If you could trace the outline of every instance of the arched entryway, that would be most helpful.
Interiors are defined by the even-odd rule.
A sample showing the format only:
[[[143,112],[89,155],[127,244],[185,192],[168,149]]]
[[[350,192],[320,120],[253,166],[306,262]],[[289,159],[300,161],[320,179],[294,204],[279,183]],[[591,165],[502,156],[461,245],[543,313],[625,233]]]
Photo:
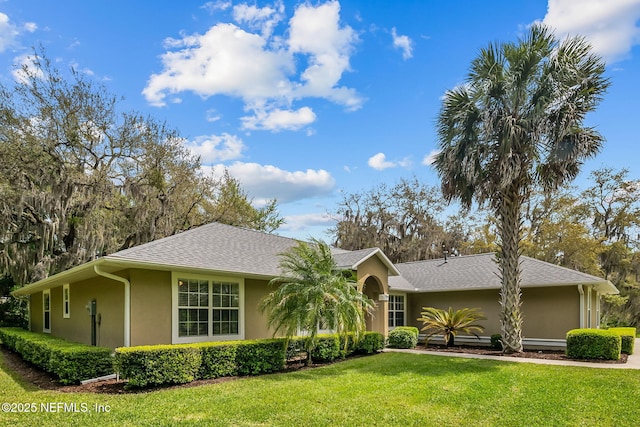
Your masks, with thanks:
[[[384,287],[380,279],[373,275],[367,275],[359,281],[358,286],[359,290],[374,301],[375,307],[373,314],[367,316],[366,323],[367,331],[372,331],[381,333],[386,336],[388,329],[388,303],[385,297],[381,298],[380,295],[386,295],[384,291]]]

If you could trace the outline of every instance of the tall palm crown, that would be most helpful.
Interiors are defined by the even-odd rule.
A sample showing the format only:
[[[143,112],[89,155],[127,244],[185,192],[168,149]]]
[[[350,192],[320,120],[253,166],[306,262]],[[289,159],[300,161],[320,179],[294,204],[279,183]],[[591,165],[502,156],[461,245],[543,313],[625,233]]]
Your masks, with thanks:
[[[534,187],[540,186],[546,190],[554,189],[576,177],[584,160],[597,154],[603,142],[602,136],[594,129],[583,125],[586,114],[597,106],[610,83],[604,76],[605,64],[582,38],[576,37],[558,41],[549,29],[542,25],[533,25],[518,43],[491,44],[473,61],[466,83],[447,92],[438,119],[440,151],[435,160],[435,167],[441,178],[443,191],[448,200],[459,199],[464,207],[470,207],[474,200],[481,204],[488,203],[498,219],[499,251],[497,256],[502,280],[501,302],[502,306],[501,323],[506,352],[522,351],[520,300],[520,271],[518,263],[522,224],[521,207]]]
[[[307,353],[307,362],[311,363],[311,355],[316,346],[319,326],[332,330],[342,336],[344,344],[347,345],[346,333],[353,333],[357,341],[366,330],[366,315],[373,311],[373,302],[356,288],[353,271],[338,268],[328,245],[320,240],[313,240],[310,244],[302,242],[281,255],[280,267],[284,275],[272,279],[270,284],[277,287],[261,301],[260,309],[267,312],[267,324],[274,329],[274,334],[280,333],[290,338],[302,330],[306,332],[305,349]]]

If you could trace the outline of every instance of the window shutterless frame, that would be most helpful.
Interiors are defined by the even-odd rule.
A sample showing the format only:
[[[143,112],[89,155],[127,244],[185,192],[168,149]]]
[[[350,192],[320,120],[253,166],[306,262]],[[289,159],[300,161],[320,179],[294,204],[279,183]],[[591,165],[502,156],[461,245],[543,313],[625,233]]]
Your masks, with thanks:
[[[182,343],[231,340],[244,340],[244,278],[202,275],[172,272],[172,343]]]

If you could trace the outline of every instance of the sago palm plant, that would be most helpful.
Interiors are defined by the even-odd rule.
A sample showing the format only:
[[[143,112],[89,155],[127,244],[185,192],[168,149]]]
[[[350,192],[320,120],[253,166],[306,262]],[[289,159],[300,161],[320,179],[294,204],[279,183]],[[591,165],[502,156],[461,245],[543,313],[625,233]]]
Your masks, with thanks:
[[[452,347],[455,343],[455,336],[459,333],[463,333],[473,335],[479,338],[478,333],[483,331],[484,327],[475,322],[486,319],[483,314],[476,309],[465,308],[454,311],[452,307],[447,310],[440,309],[432,307],[424,307],[419,319],[423,324],[421,331],[426,332],[427,339],[432,336],[437,335],[442,335],[447,347]]]

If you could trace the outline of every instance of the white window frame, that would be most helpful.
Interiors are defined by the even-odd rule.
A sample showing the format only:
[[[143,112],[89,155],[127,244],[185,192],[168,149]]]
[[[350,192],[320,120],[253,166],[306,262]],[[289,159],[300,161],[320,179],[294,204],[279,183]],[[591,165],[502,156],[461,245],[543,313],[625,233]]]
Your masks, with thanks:
[[[592,287],[588,286],[590,287],[587,287],[587,328],[592,328]]]
[[[67,284],[63,284],[62,298],[62,302],[63,318],[70,318],[70,286],[67,282]]]
[[[392,309],[392,306],[394,297],[403,297],[404,301],[403,302],[403,320],[404,326],[407,326],[407,293],[389,293],[389,298],[387,312],[388,320],[392,319],[391,312],[395,313],[399,310]],[[395,317],[394,315],[393,320],[394,325],[388,327],[389,331],[393,330],[396,327],[401,325],[395,325]]]
[[[245,314],[245,293],[244,278],[195,274],[176,272],[172,272],[172,344],[199,342],[221,341],[238,340],[244,340],[245,334],[244,318]],[[208,290],[209,294],[208,303],[208,332],[207,336],[197,336],[179,337],[179,311],[178,298],[179,288],[178,279],[204,280],[208,281]],[[218,335],[213,335],[213,282],[220,282],[237,283],[239,287],[238,328],[238,334]]]
[[[51,294],[50,289],[45,289],[47,290],[43,290],[42,309],[42,327],[44,333],[51,333]],[[50,328],[46,328],[46,323],[45,318],[48,313],[49,327]],[[46,302],[48,299],[48,309]]]

